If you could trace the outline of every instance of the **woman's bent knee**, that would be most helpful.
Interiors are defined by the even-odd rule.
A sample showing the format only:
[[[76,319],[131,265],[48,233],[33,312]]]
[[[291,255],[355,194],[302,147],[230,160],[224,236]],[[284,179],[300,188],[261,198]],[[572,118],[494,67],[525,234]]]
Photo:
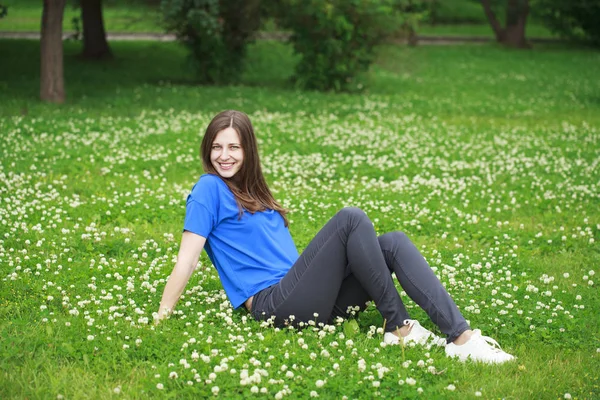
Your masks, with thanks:
[[[398,231],[393,231],[379,236],[379,241],[381,249],[391,250],[395,246],[410,240],[404,232]]]
[[[368,217],[365,212],[361,209],[357,207],[346,207],[338,211],[337,215],[348,219],[355,219],[359,220],[364,219],[368,219]]]

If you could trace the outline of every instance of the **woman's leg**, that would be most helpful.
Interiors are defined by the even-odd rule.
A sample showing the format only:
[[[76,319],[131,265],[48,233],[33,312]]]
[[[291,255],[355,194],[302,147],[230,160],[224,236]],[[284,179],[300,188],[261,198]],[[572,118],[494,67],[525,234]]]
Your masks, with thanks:
[[[411,298],[426,311],[431,319],[447,337],[447,342],[452,342],[463,332],[470,329],[468,324],[447,292],[435,275],[419,251],[405,234],[401,232],[391,232],[378,237],[379,244],[388,269],[395,274],[402,287]],[[368,294],[356,279],[351,274],[343,282],[331,316],[331,322],[337,317],[347,318],[352,315],[349,311],[349,307],[359,306],[359,311],[365,310],[365,303],[371,299]]]
[[[310,243],[293,266],[279,283],[257,294],[253,306],[253,314],[256,318],[265,319],[275,315],[276,325],[282,325],[293,316],[294,324],[311,321],[328,322],[345,279],[351,274],[375,303],[383,318],[387,320],[386,331],[392,331],[403,326],[403,321],[408,318],[408,314],[393,283],[392,277],[384,259],[373,225],[364,212],[356,208],[344,208],[333,217],[321,230]]]
[[[367,303],[372,300],[372,299],[359,282],[354,275],[350,274],[343,281],[328,321],[330,324],[335,322],[335,319],[339,317],[346,319],[357,315],[366,309]]]
[[[395,274],[400,284],[409,297],[415,301],[420,307],[424,309],[431,319],[447,337],[447,343],[453,342],[462,332],[471,329],[450,296],[419,251],[406,235],[401,232],[390,232],[379,237],[379,243],[387,265]]]

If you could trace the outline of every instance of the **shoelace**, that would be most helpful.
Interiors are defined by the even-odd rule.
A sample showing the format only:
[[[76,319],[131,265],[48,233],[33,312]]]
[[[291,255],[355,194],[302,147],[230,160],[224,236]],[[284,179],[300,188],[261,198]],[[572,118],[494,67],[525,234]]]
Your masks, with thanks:
[[[475,329],[473,334],[476,334],[480,336],[489,346],[490,344],[490,350],[498,353],[503,352],[498,342],[492,338],[490,337],[481,335],[481,331],[479,329]]]

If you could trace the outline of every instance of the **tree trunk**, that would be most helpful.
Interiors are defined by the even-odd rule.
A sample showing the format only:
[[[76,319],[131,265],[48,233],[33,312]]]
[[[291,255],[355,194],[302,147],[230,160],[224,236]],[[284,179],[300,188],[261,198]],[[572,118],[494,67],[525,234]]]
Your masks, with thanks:
[[[40,46],[41,56],[40,79],[40,99],[44,101],[59,103],[63,103],[65,99],[64,81],[63,60],[62,28],[64,8],[67,0],[43,0],[43,7]]]
[[[503,42],[507,46],[519,48],[528,48],[529,46],[526,40],[525,33],[526,23],[529,12],[529,5],[528,0],[509,0],[507,10],[507,25],[505,31],[505,36]]]
[[[502,27],[491,7],[490,0],[481,0],[482,5],[487,18],[494,31],[497,42],[510,47],[523,48],[529,48],[525,35],[526,22],[529,12],[529,0],[507,0],[506,28]]]
[[[482,5],[487,18],[495,34],[496,39],[498,42],[502,42],[504,37],[505,32],[492,9],[491,5],[489,0],[481,0]]]
[[[102,8],[102,0],[80,0],[83,30],[83,57],[92,59],[111,58],[112,54],[106,39],[106,34],[104,26]]]

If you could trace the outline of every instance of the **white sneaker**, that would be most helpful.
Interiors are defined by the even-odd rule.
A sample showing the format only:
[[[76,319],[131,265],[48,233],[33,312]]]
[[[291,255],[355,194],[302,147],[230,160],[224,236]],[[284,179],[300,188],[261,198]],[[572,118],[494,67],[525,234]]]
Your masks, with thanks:
[[[510,361],[515,359],[515,357],[503,351],[495,340],[486,336],[482,336],[480,330],[476,329],[468,341],[462,345],[456,345],[453,343],[448,343],[445,349],[447,356],[454,358],[458,357],[460,361],[465,361],[469,359],[473,361],[491,364],[499,364]]]
[[[397,345],[403,342],[405,346],[409,346],[412,347],[416,345],[421,345],[425,346],[429,349],[433,345],[442,346],[446,346],[446,341],[420,325],[419,321],[407,319],[403,321],[405,326],[406,325],[411,328],[408,335],[401,338],[390,331],[384,334],[384,342],[388,345]]]

